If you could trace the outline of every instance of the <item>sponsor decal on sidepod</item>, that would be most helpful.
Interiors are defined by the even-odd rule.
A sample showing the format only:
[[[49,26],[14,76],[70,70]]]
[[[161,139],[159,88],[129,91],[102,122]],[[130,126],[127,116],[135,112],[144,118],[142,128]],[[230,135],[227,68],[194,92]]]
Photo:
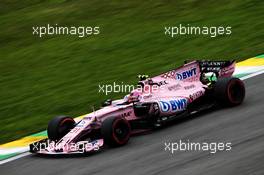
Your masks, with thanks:
[[[164,112],[172,111],[173,112],[177,111],[181,111],[185,109],[186,109],[187,103],[187,99],[183,98],[179,98],[181,99],[177,99],[165,101],[159,101],[160,107],[161,105],[161,110]]]
[[[186,71],[180,72],[182,73],[177,73],[176,75],[176,79],[181,80],[183,80],[193,76],[196,75],[196,68],[192,68],[192,69]]]

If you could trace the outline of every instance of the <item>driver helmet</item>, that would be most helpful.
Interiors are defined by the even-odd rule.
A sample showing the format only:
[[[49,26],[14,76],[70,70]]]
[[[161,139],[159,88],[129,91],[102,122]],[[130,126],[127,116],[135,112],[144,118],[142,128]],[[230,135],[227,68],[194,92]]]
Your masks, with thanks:
[[[139,101],[142,94],[142,93],[136,90],[134,91],[133,91],[129,94],[124,97],[124,101],[128,103]]]

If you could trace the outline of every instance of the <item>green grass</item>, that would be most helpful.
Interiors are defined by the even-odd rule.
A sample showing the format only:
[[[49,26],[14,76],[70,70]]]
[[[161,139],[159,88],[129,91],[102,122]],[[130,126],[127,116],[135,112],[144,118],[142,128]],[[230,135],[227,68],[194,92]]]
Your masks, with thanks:
[[[81,0],[1,0],[0,5],[0,133],[0,143],[10,141],[32,133],[46,129],[47,123],[52,117],[62,114],[76,116],[90,112],[92,105],[98,106],[104,98],[119,98],[124,94],[113,94],[106,96],[98,93],[98,84],[117,82],[132,83],[136,82],[136,75],[140,73],[154,75],[180,65],[184,59],[196,58],[203,59],[235,59],[239,60],[251,57],[263,53],[264,23],[264,5],[263,0],[236,0],[232,1],[226,0],[220,1],[208,0],[200,1],[196,0],[174,1],[148,1],[135,0],[131,1]],[[45,25],[49,23],[70,26],[100,26],[100,35],[81,38],[74,36],[52,36],[40,38],[32,35],[32,26]],[[199,26],[232,26],[232,35],[213,38],[206,36],[180,36],[173,38],[164,35],[164,26],[177,26],[181,23]]]

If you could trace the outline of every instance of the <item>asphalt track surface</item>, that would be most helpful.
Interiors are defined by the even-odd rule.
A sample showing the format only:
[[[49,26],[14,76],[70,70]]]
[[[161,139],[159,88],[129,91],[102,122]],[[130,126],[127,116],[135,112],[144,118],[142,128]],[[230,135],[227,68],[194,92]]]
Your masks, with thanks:
[[[28,175],[32,174],[37,175],[54,175],[60,174],[67,175],[110,174],[176,174],[180,175],[184,174],[188,175],[195,174],[208,174],[221,175],[228,174],[233,175],[237,174],[242,175],[250,175],[264,174],[264,108],[264,74],[245,80],[246,88],[247,92],[245,102],[240,106],[232,108],[224,109],[203,114],[197,117],[178,122],[175,124],[154,132],[134,137],[132,137],[128,145],[120,148],[110,149],[106,149],[99,153],[83,157],[41,157],[34,155],[30,155],[2,165],[0,165],[0,175]],[[207,151],[178,151],[172,154],[164,150],[165,147],[164,142],[179,142],[180,139],[195,142],[232,142],[232,147],[231,151],[223,151],[213,154]]]

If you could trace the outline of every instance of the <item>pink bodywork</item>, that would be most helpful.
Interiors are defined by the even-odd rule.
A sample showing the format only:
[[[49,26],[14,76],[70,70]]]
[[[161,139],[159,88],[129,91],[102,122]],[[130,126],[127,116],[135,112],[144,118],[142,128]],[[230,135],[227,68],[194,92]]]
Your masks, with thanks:
[[[137,89],[132,91],[132,92],[129,96],[137,94],[139,102],[156,102],[159,106],[160,114],[164,116],[179,112],[185,110],[188,105],[194,100],[199,97],[204,95],[207,85],[205,85],[200,81],[201,71],[198,62],[193,61],[178,68],[162,74],[151,78],[155,82],[159,84],[159,86],[155,85],[149,85],[148,87],[147,80],[144,82],[146,86],[143,91]],[[80,143],[78,139],[83,133],[88,132],[95,129],[100,129],[102,121],[106,118],[112,116],[121,117],[125,117],[128,121],[140,119],[135,115],[133,107],[133,103],[126,104],[126,99],[114,100],[111,105],[102,108],[86,115],[84,117],[75,127],[58,142],[59,148],[53,145],[40,152],[46,154],[57,154],[59,153],[54,150],[63,149],[59,154],[70,153],[83,153],[76,149],[69,149],[69,143]],[[97,150],[104,144],[103,139],[99,139],[88,142],[91,143],[89,147],[85,148],[85,152]],[[219,75],[225,77],[230,76],[234,73],[235,63],[220,70]]]

